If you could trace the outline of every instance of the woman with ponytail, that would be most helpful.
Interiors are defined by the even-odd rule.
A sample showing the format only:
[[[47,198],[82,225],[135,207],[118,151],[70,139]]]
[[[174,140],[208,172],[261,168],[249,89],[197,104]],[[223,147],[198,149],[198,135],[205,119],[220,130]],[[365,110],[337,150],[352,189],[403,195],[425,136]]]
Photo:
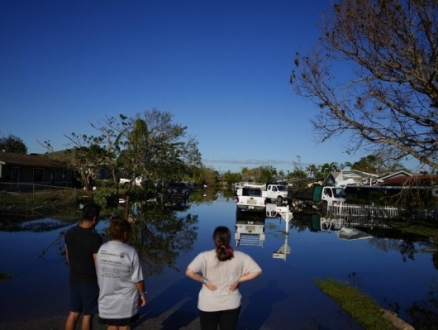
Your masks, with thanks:
[[[203,284],[199,293],[198,306],[200,313],[201,330],[217,330],[219,325],[219,330],[232,330],[236,328],[241,306],[241,295],[238,289],[240,284],[253,279],[261,274],[261,269],[255,261],[248,255],[239,251],[234,251],[230,245],[231,239],[231,232],[227,227],[219,226],[214,230],[213,237],[215,248],[216,249],[200,253],[188,266],[186,273],[188,277]]]

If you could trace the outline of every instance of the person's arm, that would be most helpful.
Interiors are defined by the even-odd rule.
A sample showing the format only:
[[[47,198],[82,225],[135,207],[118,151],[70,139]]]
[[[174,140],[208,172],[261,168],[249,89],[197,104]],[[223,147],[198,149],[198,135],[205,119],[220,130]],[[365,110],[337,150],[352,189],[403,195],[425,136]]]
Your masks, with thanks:
[[[146,298],[145,294],[146,294],[144,290],[144,281],[141,281],[136,283],[136,286],[140,296],[140,300],[139,304],[140,306],[144,306],[146,303]]]
[[[241,275],[239,279],[234,283],[230,286],[230,291],[234,291],[238,288],[239,284],[244,282],[249,281],[253,279],[262,274],[262,271],[258,271],[260,272],[251,272]]]
[[[189,268],[187,268],[186,273],[187,276],[193,280],[203,284],[209,289],[213,291],[214,291],[218,288],[216,286],[211,283],[208,279],[204,277],[200,274],[196,272],[195,272]]]

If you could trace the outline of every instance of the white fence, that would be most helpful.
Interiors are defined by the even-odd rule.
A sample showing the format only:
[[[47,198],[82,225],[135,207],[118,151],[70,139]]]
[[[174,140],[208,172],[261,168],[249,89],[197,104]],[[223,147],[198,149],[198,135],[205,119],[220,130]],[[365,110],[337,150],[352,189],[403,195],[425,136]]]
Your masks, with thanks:
[[[375,218],[387,219],[392,218],[397,218],[403,216],[404,209],[400,207],[381,206],[369,205],[343,204],[333,205],[328,207],[328,214],[335,216],[351,216]],[[411,217],[419,219],[438,219],[438,208],[434,210],[428,210],[415,213],[416,212],[411,212]]]
[[[338,205],[333,205],[328,207],[328,214],[331,214],[335,216],[356,216],[376,218],[394,218],[402,216],[403,208],[384,206],[367,205],[345,204],[340,204]]]

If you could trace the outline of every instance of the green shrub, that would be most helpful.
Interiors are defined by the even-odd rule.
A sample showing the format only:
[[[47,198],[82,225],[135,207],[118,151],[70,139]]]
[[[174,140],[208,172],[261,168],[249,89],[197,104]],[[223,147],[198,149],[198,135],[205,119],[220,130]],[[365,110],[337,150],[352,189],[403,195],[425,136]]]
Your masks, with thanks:
[[[102,188],[94,191],[93,192],[93,197],[94,201],[104,209],[110,207],[116,206],[118,202],[118,196],[111,190],[106,188]]]

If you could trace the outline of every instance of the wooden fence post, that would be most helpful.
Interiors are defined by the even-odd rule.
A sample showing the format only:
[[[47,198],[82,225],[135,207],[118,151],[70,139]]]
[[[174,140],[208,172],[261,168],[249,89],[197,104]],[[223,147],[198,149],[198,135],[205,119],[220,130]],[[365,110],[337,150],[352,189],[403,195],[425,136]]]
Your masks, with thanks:
[[[125,197],[125,213],[124,218],[127,219],[128,219],[129,211],[130,207],[129,206],[129,195]]]

